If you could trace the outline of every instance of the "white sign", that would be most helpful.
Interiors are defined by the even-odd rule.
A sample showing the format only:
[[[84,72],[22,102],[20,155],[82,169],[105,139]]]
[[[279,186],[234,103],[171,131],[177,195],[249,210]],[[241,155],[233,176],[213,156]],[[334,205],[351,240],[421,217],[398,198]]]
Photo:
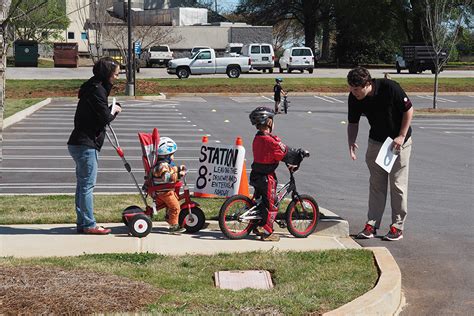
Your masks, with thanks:
[[[195,192],[200,193],[210,194],[227,197],[238,194],[245,154],[245,148],[239,145],[231,146],[212,146],[204,142],[200,150],[199,161],[201,165],[198,169],[198,173],[195,188]]]
[[[398,155],[394,153],[393,148],[393,141],[394,140],[389,137],[388,136],[386,140],[383,144],[379,152],[375,161],[378,165],[384,169],[388,173],[390,173],[393,166],[398,156]]]

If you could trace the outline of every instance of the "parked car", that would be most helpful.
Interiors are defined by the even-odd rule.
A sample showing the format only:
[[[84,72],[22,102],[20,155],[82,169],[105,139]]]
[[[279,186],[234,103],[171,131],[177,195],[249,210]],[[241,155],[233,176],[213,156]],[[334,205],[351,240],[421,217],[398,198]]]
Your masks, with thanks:
[[[216,58],[216,54],[214,49],[202,49],[196,53],[190,58],[180,58],[171,60],[168,64],[167,72],[170,74],[176,74],[180,79],[189,77],[189,75],[212,74],[227,74],[229,78],[238,78],[241,73],[250,72],[250,59],[247,57],[224,57]]]
[[[289,73],[293,70],[299,70],[302,72],[306,69],[309,73],[313,73],[315,60],[313,53],[311,49],[307,47],[292,47],[285,50],[282,56],[279,61],[279,72],[281,73],[286,69]]]
[[[402,69],[408,69],[410,74],[420,73],[426,70],[430,70],[434,74],[436,71],[435,62],[436,54],[432,46],[426,45],[403,45],[402,48],[402,56],[396,56],[396,66],[397,73],[400,73]],[[447,57],[446,51],[441,51],[439,55],[440,62],[444,61]],[[443,69],[438,70],[442,71]]]
[[[173,58],[173,53],[168,45],[159,45],[157,46],[153,46],[147,49],[141,54],[140,59],[142,59],[146,65],[146,67],[153,67],[153,65],[166,66],[169,61]]]
[[[252,65],[252,69],[267,71],[268,69],[270,73],[273,73],[274,64],[275,60],[275,56],[273,48],[271,44],[269,44],[261,43],[263,44],[256,43],[252,44],[248,44],[243,46],[242,51],[242,56],[248,56],[251,60]]]
[[[211,49],[210,47],[206,46],[194,46],[191,50],[191,57],[196,53],[203,49]]]
[[[241,43],[229,43],[226,47],[224,54],[224,56],[229,57],[237,57],[241,55],[242,49],[244,45]]]

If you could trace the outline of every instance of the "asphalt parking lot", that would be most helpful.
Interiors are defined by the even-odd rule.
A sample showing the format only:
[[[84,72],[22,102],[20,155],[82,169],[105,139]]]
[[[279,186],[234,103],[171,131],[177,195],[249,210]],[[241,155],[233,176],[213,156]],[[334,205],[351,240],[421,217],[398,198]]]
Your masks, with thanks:
[[[137,132],[150,132],[154,127],[158,127],[161,134],[174,138],[180,147],[176,157],[177,161],[188,165],[190,185],[192,189],[196,174],[198,151],[200,147],[202,136],[208,136],[211,142],[226,142],[232,145],[238,133],[243,135],[246,143],[250,146],[253,131],[246,124],[246,118],[240,131],[234,128],[236,114],[226,113],[228,109],[235,111],[242,107],[249,112],[251,106],[264,105],[271,106],[273,102],[269,96],[235,96],[231,97],[177,97],[172,99],[159,101],[130,101],[122,102],[125,110],[112,125],[116,132],[121,146],[124,150],[126,159],[131,163],[134,172],[140,179],[143,174],[140,145],[137,136]],[[67,151],[66,142],[72,129],[75,106],[74,102],[55,101],[29,117],[5,130],[3,147],[4,157],[2,168],[3,179],[0,185],[0,193],[73,193],[75,188],[74,165]],[[134,192],[135,188],[121,161],[107,140],[100,154],[100,167],[96,192]],[[314,96],[291,97],[290,113],[314,112],[308,115],[320,117],[335,115],[343,115],[346,111],[346,96],[314,95]],[[412,122],[414,127],[435,133],[454,135],[472,139],[474,131],[469,120],[430,118]],[[201,116],[189,112],[189,107],[195,107],[201,105],[214,116],[223,116],[220,126],[203,121],[198,124],[192,119]],[[439,99],[440,104],[452,107],[465,108],[472,107],[473,96],[444,96]],[[431,95],[414,95],[412,100],[419,108],[430,107]],[[223,113],[212,112],[213,104],[225,104],[226,108]],[[251,161],[251,153],[247,151],[247,160]]]
[[[473,211],[473,165],[474,117],[441,117],[417,118],[413,119],[414,139],[410,176],[409,211],[404,240],[390,243],[377,238],[359,243],[364,246],[386,246],[395,257],[402,271],[402,285],[408,300],[406,315],[422,315],[469,314],[472,309],[472,285],[474,281],[473,260],[474,237],[472,233]],[[351,234],[357,233],[365,222],[368,186],[368,173],[364,162],[368,125],[363,119],[359,135],[359,159],[353,162],[349,159],[346,136],[346,124],[347,108],[345,95],[292,96],[288,115],[277,115],[275,132],[290,146],[308,149],[312,156],[305,160],[297,177],[299,192],[313,194],[321,206],[331,210],[349,220]],[[210,142],[233,144],[237,136],[242,136],[247,150],[247,159],[251,162],[250,145],[255,131],[248,121],[248,113],[258,105],[272,106],[271,96],[229,96],[178,97],[160,101],[123,101],[124,111],[113,124],[126,155],[139,179],[143,172],[137,132],[158,127],[162,135],[174,138],[180,147],[176,156],[177,161],[187,164],[190,169],[189,183],[193,184],[196,176],[197,156],[202,136],[207,134]],[[16,193],[74,193],[74,165],[67,152],[66,142],[72,127],[75,102],[54,101],[29,117],[4,130],[1,194]],[[101,153],[98,181],[96,192],[137,192],[131,180],[120,160],[107,141]],[[474,108],[473,95],[453,96],[443,95],[439,107]],[[416,108],[431,107],[431,96],[424,94],[410,96]],[[387,209],[379,235],[385,234],[389,224],[390,210]],[[281,183],[288,178],[283,166],[277,172]]]

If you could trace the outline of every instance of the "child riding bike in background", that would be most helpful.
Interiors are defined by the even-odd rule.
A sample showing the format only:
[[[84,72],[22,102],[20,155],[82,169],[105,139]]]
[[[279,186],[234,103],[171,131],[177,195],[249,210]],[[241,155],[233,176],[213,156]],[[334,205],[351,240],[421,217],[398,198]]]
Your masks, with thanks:
[[[184,165],[182,165],[178,168],[174,161],[174,154],[177,150],[177,144],[170,138],[161,136],[158,148],[158,160],[153,171],[154,182],[156,185],[173,183],[177,182],[179,178],[183,177],[186,173],[186,169]],[[179,226],[178,220],[180,209],[179,199],[174,188],[170,186],[165,189],[158,191],[157,196],[157,200],[162,201],[168,209],[166,218],[169,225],[169,233],[180,233],[185,231],[185,229]]]
[[[279,113],[279,106],[281,102],[281,96],[283,93],[284,97],[288,93],[282,88],[281,83],[284,80],[281,78],[276,78],[275,80],[276,84],[275,84],[273,89],[274,91],[274,95],[275,107],[274,111],[275,113]]]
[[[255,191],[254,195],[255,199],[261,198],[263,203],[261,204],[264,209],[260,210],[262,214],[262,231],[257,227],[252,231],[264,241],[279,241],[279,236],[273,234],[273,224],[279,209],[275,205],[276,197],[277,179],[275,171],[278,166],[280,161],[286,162],[291,167],[299,156],[298,151],[288,147],[275,135],[271,134],[274,128],[274,118],[275,112],[266,107],[258,107],[250,113],[249,117],[252,125],[255,125],[258,131],[254,138],[252,146],[253,156],[254,160],[251,167],[250,182]]]

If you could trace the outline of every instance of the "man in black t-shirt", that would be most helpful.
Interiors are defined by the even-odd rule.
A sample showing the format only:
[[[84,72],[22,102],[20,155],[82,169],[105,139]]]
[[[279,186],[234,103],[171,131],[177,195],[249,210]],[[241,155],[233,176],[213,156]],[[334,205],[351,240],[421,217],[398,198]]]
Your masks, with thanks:
[[[367,116],[370,127],[366,161],[370,174],[370,184],[368,212],[368,219],[364,229],[356,237],[365,239],[373,238],[380,226],[386,203],[388,183],[390,185],[390,193],[392,212],[392,223],[389,231],[383,238],[387,240],[398,240],[403,238],[404,223],[407,212],[407,200],[409,161],[411,152],[411,129],[410,125],[413,114],[413,108],[410,100],[398,83],[387,79],[372,79],[368,70],[362,67],[357,67],[349,72],[347,79],[350,90],[348,101],[348,142],[351,159],[356,160],[358,125],[361,115]],[[388,173],[375,162],[376,157],[387,137],[393,138],[392,149],[399,155],[390,173]]]

